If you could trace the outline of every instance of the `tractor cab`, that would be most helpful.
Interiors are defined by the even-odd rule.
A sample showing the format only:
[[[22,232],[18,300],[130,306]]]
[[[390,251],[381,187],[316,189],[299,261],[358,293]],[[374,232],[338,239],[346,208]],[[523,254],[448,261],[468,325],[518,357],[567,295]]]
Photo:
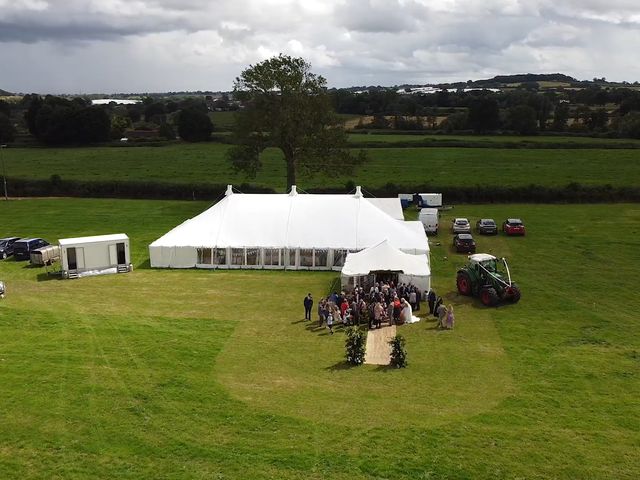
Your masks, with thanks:
[[[488,276],[497,277],[501,279],[505,276],[503,272],[500,271],[500,263],[496,257],[489,254],[481,253],[477,254],[469,255],[469,265],[479,277],[486,283],[490,283]]]

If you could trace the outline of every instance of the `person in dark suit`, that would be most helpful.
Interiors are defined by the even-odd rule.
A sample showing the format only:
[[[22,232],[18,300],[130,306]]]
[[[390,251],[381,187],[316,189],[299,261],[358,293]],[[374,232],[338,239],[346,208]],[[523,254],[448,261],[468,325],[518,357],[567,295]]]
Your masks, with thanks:
[[[313,301],[311,293],[307,293],[309,294],[305,297],[303,302],[305,310],[305,320],[311,320],[311,313],[313,305]]]
[[[434,314],[435,312],[435,305],[437,297],[433,289],[429,289],[428,296],[427,294],[427,299],[429,307],[429,314]]]

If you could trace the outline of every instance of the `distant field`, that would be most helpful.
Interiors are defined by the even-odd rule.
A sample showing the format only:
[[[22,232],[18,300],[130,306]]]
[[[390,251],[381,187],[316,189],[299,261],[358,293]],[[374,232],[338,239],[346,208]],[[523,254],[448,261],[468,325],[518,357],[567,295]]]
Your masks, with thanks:
[[[228,130],[233,126],[234,120],[235,112],[231,111],[222,111],[220,112],[213,112],[209,113],[209,117],[210,117],[214,127],[214,131],[219,130]]]
[[[214,130],[230,130],[234,123],[235,112],[231,111],[223,111],[219,112],[211,112],[209,115],[211,119],[214,126]],[[338,114],[338,116],[341,120],[346,122],[350,120],[357,119],[359,118],[359,115],[344,114]]]
[[[456,329],[439,332],[422,307],[420,323],[398,327],[407,340],[409,368],[400,371],[375,366],[345,367],[342,328],[335,335],[302,321],[302,298],[309,291],[319,298],[339,274],[327,272],[149,270],[147,244],[172,227],[207,207],[203,202],[134,201],[78,199],[0,201],[1,234],[35,235],[54,240],[61,237],[124,231],[131,237],[134,272],[75,280],[56,280],[22,262],[0,261],[0,278],[8,284],[8,296],[0,302],[0,419],[1,425],[0,478],[38,479],[149,478],[194,479],[411,479],[547,479],[634,480],[640,477],[637,436],[640,429],[640,298],[637,291],[640,209],[639,205],[459,205],[440,219],[445,226],[454,214],[471,218],[520,216],[529,229],[526,238],[478,237],[479,250],[507,257],[524,294],[519,304],[490,309],[455,292],[455,272],[466,256],[451,252],[451,235],[444,230],[430,241],[434,289],[456,308]]]
[[[530,143],[534,144],[541,143],[575,145],[602,145],[603,148],[610,146],[622,144],[640,146],[640,140],[636,139],[617,139],[582,137],[562,136],[545,136],[541,135],[529,136],[489,135],[430,135],[392,134],[376,133],[368,134],[350,133],[348,139],[352,142],[369,143],[378,142],[382,143],[405,142],[416,142],[445,141],[453,143],[460,142],[489,143],[525,144]]]
[[[359,167],[352,176],[336,170],[335,174],[298,179],[301,188],[342,186],[350,180],[371,188],[389,183],[412,185],[427,183],[440,186],[500,185],[505,186],[528,185],[532,183],[551,186],[563,186],[571,182],[593,185],[610,184],[614,186],[637,185],[640,180],[640,151],[631,149],[501,149],[479,148],[376,148],[368,151],[370,161]],[[8,177],[46,179],[55,174],[66,180],[107,180],[194,183],[238,184],[246,181],[283,190],[286,176],[281,154],[274,149],[268,150],[263,155],[264,168],[254,181],[234,172],[224,158],[228,145],[208,143],[204,144],[183,144],[155,147],[46,148],[12,148],[3,150]]]

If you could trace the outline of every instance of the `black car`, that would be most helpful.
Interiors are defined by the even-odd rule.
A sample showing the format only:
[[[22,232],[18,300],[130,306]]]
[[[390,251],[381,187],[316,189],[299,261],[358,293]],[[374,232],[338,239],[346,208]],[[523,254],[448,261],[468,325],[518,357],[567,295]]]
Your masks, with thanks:
[[[0,239],[0,258],[5,259],[10,256],[14,254],[14,243],[21,238],[19,237],[9,237]]]
[[[459,253],[476,253],[476,244],[471,234],[466,234],[462,233],[454,236],[453,243],[455,250]]]
[[[484,218],[486,219],[481,219],[476,222],[476,229],[479,234],[497,235],[498,229],[496,222],[492,219],[488,219]]]
[[[33,238],[29,239],[22,239],[17,241],[13,244],[14,254],[14,258],[17,260],[29,260],[31,251],[49,245],[48,242],[40,238]]]

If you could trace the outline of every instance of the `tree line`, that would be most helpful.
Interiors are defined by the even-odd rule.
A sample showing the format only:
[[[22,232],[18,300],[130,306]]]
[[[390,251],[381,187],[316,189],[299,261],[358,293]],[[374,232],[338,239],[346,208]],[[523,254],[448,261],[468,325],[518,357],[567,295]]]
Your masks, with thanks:
[[[147,97],[140,103],[124,105],[113,103],[105,105],[92,105],[91,100],[80,97],[70,98],[49,95],[27,94],[16,104],[0,100],[0,142],[6,143],[14,141],[17,134],[29,134],[38,142],[47,145],[83,145],[100,143],[122,139],[128,135],[137,137],[136,133],[144,133],[145,139],[175,140],[178,134],[184,141],[205,141],[209,139],[213,130],[213,125],[208,114],[209,109],[204,98],[189,98],[178,101],[158,99]]]
[[[451,91],[445,90],[427,94],[411,94],[399,92],[394,89],[372,87],[355,93],[349,89],[339,89],[330,91],[334,107],[338,113],[373,117],[372,122],[359,124],[359,128],[374,129],[420,130],[436,130],[446,133],[462,132],[469,133],[507,132],[528,135],[549,131],[607,135],[628,138],[640,138],[640,92],[627,88],[602,88],[597,86],[577,90],[561,89],[539,91],[534,88],[520,88],[496,92],[485,90],[466,91],[462,90]]]

